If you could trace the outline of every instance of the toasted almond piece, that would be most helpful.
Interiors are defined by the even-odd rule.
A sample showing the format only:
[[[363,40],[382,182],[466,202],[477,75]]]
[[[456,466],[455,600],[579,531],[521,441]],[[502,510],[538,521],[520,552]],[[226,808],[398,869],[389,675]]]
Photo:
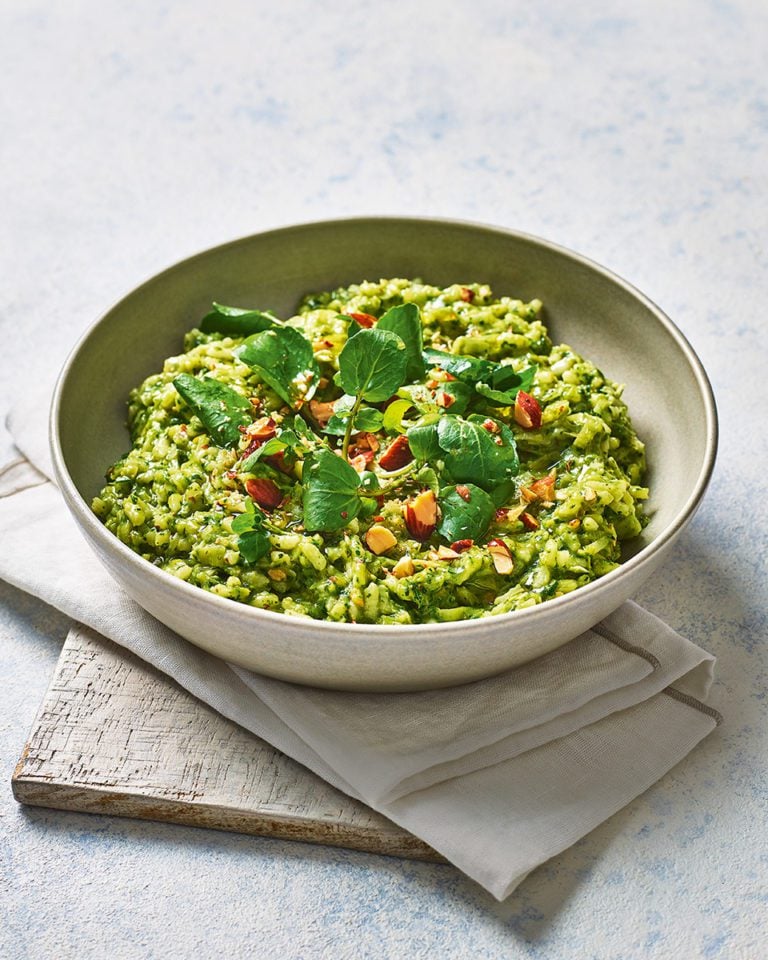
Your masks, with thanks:
[[[452,395],[444,391],[439,391],[436,396],[436,400],[437,404],[445,409],[447,409],[455,403],[456,398]]]
[[[368,547],[374,554],[379,555],[385,552],[395,546],[397,542],[395,535],[386,527],[380,524],[374,524],[367,532],[365,536],[366,543]]]
[[[597,497],[596,491],[590,486],[585,486],[584,491],[584,498],[585,502],[590,503],[594,501]]]
[[[348,462],[359,474],[368,469],[374,458],[373,451],[367,450],[357,453],[355,449],[350,449]]]
[[[470,548],[474,545],[474,540],[467,538],[455,541],[451,545],[451,550],[460,553]]]
[[[276,582],[284,581],[287,575],[284,569],[278,568],[272,568],[267,571],[267,574],[270,579]]]
[[[489,541],[487,546],[492,558],[494,566],[497,572],[502,575],[506,575],[512,572],[514,568],[514,561],[509,549],[505,543],[497,538]]]
[[[542,411],[537,399],[523,391],[518,391],[515,402],[514,411],[514,417],[516,422],[525,429],[536,429],[541,426],[542,416]]]
[[[534,495],[536,499],[540,499],[544,501],[553,501],[555,498],[555,485],[557,474],[556,469],[553,469],[544,477],[535,480],[530,484],[529,489]]]
[[[461,287],[460,296],[463,301],[471,303],[474,299],[475,294],[472,290],[466,287]]]
[[[321,427],[325,427],[333,414],[334,410],[334,402],[319,401],[310,399],[309,404],[310,413]]]
[[[491,433],[496,434],[500,433],[501,429],[500,425],[495,421],[490,418],[486,418],[483,422],[482,426],[486,430]]]
[[[382,469],[389,472],[400,469],[410,463],[414,458],[407,439],[405,435],[400,435],[392,441],[379,458],[379,464]]]
[[[283,501],[283,495],[276,483],[270,479],[266,478],[254,478],[245,480],[245,490],[258,506],[268,511],[274,510]]]
[[[540,524],[537,518],[527,512],[521,512],[520,519],[527,530],[532,531],[539,529]]]
[[[440,544],[437,551],[437,557],[441,560],[452,560],[458,558],[460,554],[455,550]]]
[[[404,507],[405,524],[409,532],[414,538],[423,542],[427,540],[435,530],[437,522],[437,504],[434,492],[430,490],[419,493],[413,500],[408,501]]]
[[[466,502],[470,502],[471,498],[471,493],[469,489],[466,485],[462,484],[458,484],[455,488],[458,495]]]
[[[412,559],[408,556],[404,556],[397,561],[392,570],[393,575],[398,579],[410,576],[416,571]]]
[[[568,526],[572,529],[578,529],[581,524],[580,518],[575,518],[568,522]]]
[[[277,424],[272,417],[261,417],[247,428],[247,434],[253,438],[263,440],[269,439],[275,436]]]

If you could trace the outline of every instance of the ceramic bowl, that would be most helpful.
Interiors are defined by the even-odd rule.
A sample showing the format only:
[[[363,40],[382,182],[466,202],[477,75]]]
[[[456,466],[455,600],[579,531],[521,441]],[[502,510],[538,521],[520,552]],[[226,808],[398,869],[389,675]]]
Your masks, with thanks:
[[[709,382],[692,348],[663,312],[625,281],[583,257],[544,240],[508,230],[461,222],[399,218],[365,218],[305,224],[262,233],[208,250],[167,269],[131,292],[92,326],[72,351],[58,382],[52,407],[51,441],[59,488],[82,532],[116,581],[146,610],[194,644],[222,658],[261,673],[299,683],[351,690],[410,690],[452,685],[488,676],[547,653],[593,625],[628,599],[661,563],[697,509],[711,475],[716,449],[716,412]],[[635,427],[647,446],[650,522],[641,536],[627,546],[624,564],[603,578],[564,596],[521,611],[477,620],[420,625],[355,625],[296,618],[252,608],[193,587],[146,562],[112,535],[93,515],[88,504],[102,486],[105,471],[130,445],[125,423],[127,392],[180,350],[182,335],[203,316],[212,301],[268,307],[285,317],[293,313],[304,293],[381,277],[417,277],[437,285],[466,281],[489,282],[496,294],[542,300],[553,341],[567,343],[597,364],[609,378],[622,383]]]

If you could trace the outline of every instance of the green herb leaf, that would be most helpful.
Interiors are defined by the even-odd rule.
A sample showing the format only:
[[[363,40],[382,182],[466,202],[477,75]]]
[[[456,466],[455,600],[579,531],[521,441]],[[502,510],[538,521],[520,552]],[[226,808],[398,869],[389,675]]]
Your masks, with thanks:
[[[342,528],[358,515],[361,505],[359,493],[360,477],[347,462],[327,448],[320,448],[305,461],[303,473],[304,493],[303,497],[304,525],[307,531],[334,531]]]
[[[269,385],[285,402],[294,407],[300,406],[314,395],[320,376],[320,371],[310,342],[296,329],[289,327],[278,327],[251,335],[235,352],[239,358],[257,372],[261,379]]]
[[[495,369],[499,365],[487,360],[467,355],[452,354],[441,350],[426,348],[423,352],[423,359],[429,367],[437,367],[450,373],[459,379],[472,384],[482,381],[489,382]]]
[[[323,432],[333,435],[345,435],[347,423],[355,403],[355,398],[346,394],[334,403],[334,412]],[[381,429],[384,417],[383,413],[376,408],[361,406],[355,416],[354,428],[356,432],[364,431],[369,432],[376,432]]]
[[[527,392],[531,389],[537,369],[536,365],[529,366],[518,374],[513,371],[510,366],[501,365],[492,373],[491,384],[480,382],[476,384],[477,393],[489,400],[495,405],[510,406],[514,404],[517,394],[521,390]]]
[[[383,416],[382,426],[387,432],[394,433],[404,433],[405,429],[402,424],[403,415],[413,406],[411,399],[399,399],[392,402],[386,409]]]
[[[410,427],[406,434],[409,446],[416,460],[426,462],[433,462],[442,458],[442,451],[439,444],[438,431],[439,416],[433,415]]]
[[[456,485],[441,489],[439,501],[441,512],[441,520],[437,529],[438,533],[449,542],[464,539],[480,540],[486,532],[494,515],[495,505],[487,492],[471,483],[461,484],[463,496],[458,492]]]
[[[182,373],[174,379],[173,384],[177,391],[198,417],[211,437],[218,445],[231,448],[237,446],[240,438],[239,427],[246,426],[252,422],[252,408],[249,401],[230,387],[212,377],[201,379]]]
[[[362,330],[346,343],[339,356],[339,379],[346,394],[360,396],[369,403],[379,403],[391,397],[402,384],[406,376],[407,356],[405,345],[399,336],[387,330],[381,330],[377,328]]]
[[[410,382],[423,379],[425,372],[425,366],[422,354],[423,346],[423,335],[421,318],[418,306],[412,303],[406,303],[394,307],[387,311],[378,321],[376,329],[391,331],[400,337],[405,345],[407,358],[405,379]]]
[[[480,423],[458,417],[444,416],[439,421],[437,427],[438,441],[444,464],[444,475],[449,482],[456,483],[474,482],[488,490],[517,473],[519,469],[519,461],[513,435],[509,430],[492,435]]]
[[[242,560],[247,563],[254,563],[268,553],[271,548],[271,542],[267,533],[263,526],[265,517],[262,511],[249,500],[246,504],[245,512],[237,516],[232,522],[232,531],[241,534],[238,538],[238,549]]]
[[[238,337],[245,337],[271,328],[281,322],[270,313],[252,309],[246,309],[228,306],[214,302],[212,311],[203,318],[200,324],[201,331],[209,333],[218,333]]]
[[[254,563],[266,555],[271,550],[271,542],[267,533],[264,529],[258,528],[241,533],[238,539],[238,549],[242,560],[248,563]]]

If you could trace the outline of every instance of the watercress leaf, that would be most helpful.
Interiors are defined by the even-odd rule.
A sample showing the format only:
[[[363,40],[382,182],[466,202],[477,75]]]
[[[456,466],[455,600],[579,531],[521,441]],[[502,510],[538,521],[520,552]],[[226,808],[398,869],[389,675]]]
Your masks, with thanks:
[[[300,406],[314,395],[320,376],[320,371],[310,342],[297,330],[291,327],[275,327],[248,337],[235,352],[239,359],[254,369],[263,381],[267,383],[285,402],[294,407]]]
[[[423,353],[423,358],[428,367],[437,367],[450,373],[459,379],[472,384],[482,381],[486,382],[492,377],[494,369],[499,365],[491,361],[467,355],[452,354],[447,352],[431,348],[424,348]]]
[[[399,336],[405,344],[407,359],[405,379],[410,382],[423,379],[425,372],[425,366],[422,354],[423,346],[423,337],[421,317],[418,306],[413,303],[407,303],[390,308],[379,320],[377,330],[388,330]]]
[[[246,337],[255,333],[271,328],[280,323],[278,319],[270,313],[254,309],[246,309],[228,306],[214,302],[213,308],[202,320],[200,324],[201,331],[209,333],[218,333],[238,337]]]
[[[411,399],[399,399],[392,402],[386,409],[383,416],[382,425],[385,430],[390,433],[396,432],[401,433],[405,432],[402,422],[403,416],[413,405]]]
[[[240,534],[238,541],[238,549],[242,560],[247,563],[254,563],[266,555],[271,550],[271,544],[268,533],[261,528],[246,531]]]
[[[480,382],[476,384],[477,393],[489,400],[492,404],[502,406],[510,406],[514,404],[517,394],[521,390],[527,391],[531,389],[537,368],[534,364],[517,374],[508,366],[499,365],[498,369],[491,375],[491,384]]]
[[[490,495],[495,507],[499,508],[513,501],[517,500],[517,486],[514,480],[510,479],[501,482],[490,491]]]
[[[474,482],[488,490],[517,473],[519,469],[519,462],[513,435],[507,430],[507,435],[490,433],[479,423],[459,417],[444,416],[439,421],[437,427],[438,441],[444,465],[444,477],[452,483]]]
[[[240,514],[234,518],[231,525],[233,532],[241,533],[254,528],[255,525],[260,525],[263,519],[263,514],[257,518],[255,506],[250,499],[246,503],[245,512]]]
[[[218,445],[232,448],[237,446],[240,438],[239,427],[246,426],[252,422],[252,407],[249,401],[230,387],[212,377],[201,379],[182,373],[174,379],[173,384],[180,395],[202,422],[207,432]]]
[[[436,471],[431,467],[425,464],[413,475],[414,482],[423,488],[431,489],[437,497],[439,491],[439,481]]]
[[[346,343],[339,356],[339,378],[345,393],[360,396],[369,403],[382,402],[392,396],[405,380],[407,357],[405,345],[399,336],[387,330],[381,330],[377,328],[362,330]]]
[[[380,483],[378,475],[371,471],[363,471],[360,475],[360,489],[363,491],[370,492],[380,489]]]
[[[443,488],[440,492],[439,501],[441,513],[441,519],[437,529],[438,533],[449,542],[464,539],[480,540],[486,532],[494,515],[495,507],[493,500],[486,491],[471,483],[460,484],[461,494],[455,485]]]
[[[406,433],[409,446],[416,460],[426,462],[432,462],[442,458],[442,453],[438,436],[438,429],[439,417],[433,416],[422,421],[410,427]]]
[[[383,424],[384,414],[378,409],[371,407],[361,406],[355,418],[355,422],[354,426],[356,431],[364,431],[374,433],[380,430]]]
[[[502,391],[519,390],[530,391],[538,368],[535,364],[528,367],[517,373],[508,365],[499,364],[496,370],[493,372],[490,385],[493,389]]]
[[[360,478],[356,471],[344,460],[326,447],[321,447],[305,461],[302,479],[304,484],[303,505],[305,530],[310,531],[334,531],[342,528],[358,515],[361,503],[359,494]]]
[[[348,411],[345,415],[341,416],[334,414],[330,417],[322,432],[334,436],[343,436],[346,432],[347,423],[349,416]]]

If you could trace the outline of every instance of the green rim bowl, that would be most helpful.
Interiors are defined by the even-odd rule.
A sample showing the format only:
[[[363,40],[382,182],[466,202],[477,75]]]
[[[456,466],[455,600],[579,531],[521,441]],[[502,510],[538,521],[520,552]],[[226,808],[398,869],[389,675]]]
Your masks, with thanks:
[[[81,531],[115,580],[147,611],[194,644],[230,662],[288,681],[339,689],[393,691],[433,688],[477,680],[539,657],[583,632],[631,597],[663,560],[697,509],[712,473],[717,443],[716,410],[709,381],[693,349],[663,312],[624,280],[583,257],[544,240],[505,229],[445,220],[381,217],[317,222],[264,232],[202,252],[162,272],[132,291],[90,328],[72,351],[57,383],[51,413],[51,447],[58,485]],[[126,399],[130,390],[179,351],[183,333],[197,323],[212,301],[269,307],[280,315],[292,315],[304,293],[386,277],[420,278],[435,285],[475,281],[489,282],[496,294],[542,300],[553,340],[569,344],[622,384],[636,430],[647,445],[650,522],[640,537],[628,545],[624,563],[606,576],[571,593],[529,609],[475,620],[418,625],[361,625],[311,620],[259,610],[193,587],[146,562],[111,534],[92,513],[88,504],[102,486],[106,468],[127,450]]]

